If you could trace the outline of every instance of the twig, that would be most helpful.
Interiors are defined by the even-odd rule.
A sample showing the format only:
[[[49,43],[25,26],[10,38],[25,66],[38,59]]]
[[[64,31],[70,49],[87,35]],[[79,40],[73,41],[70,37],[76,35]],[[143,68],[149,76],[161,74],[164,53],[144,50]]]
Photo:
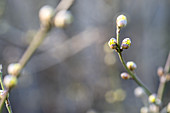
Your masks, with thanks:
[[[137,76],[130,71],[126,65],[121,53],[120,48],[120,43],[119,39],[120,33],[120,29],[117,25],[116,37],[117,35],[116,39],[117,37],[117,43],[118,49],[117,53],[118,51],[119,58],[121,62],[125,68],[131,76],[136,83],[143,88],[148,96],[152,94],[151,93],[145,86]]]
[[[119,58],[125,68],[131,76],[136,83],[143,88],[148,96],[152,94],[146,87],[138,77],[129,70],[124,61],[121,53],[119,51],[118,56],[119,54]]]
[[[10,102],[8,96],[5,101],[6,107],[9,113],[12,113],[12,110]],[[1,87],[4,92],[5,89],[3,83],[2,70],[1,68],[0,70],[0,81]]]
[[[158,91],[157,95],[158,93],[158,97],[161,101],[162,99],[164,90],[166,82],[166,78],[168,71],[169,73],[170,65],[170,51],[169,53],[164,69],[164,75],[160,77],[160,82],[158,90]]]
[[[43,41],[43,40],[46,36],[49,31],[50,31],[52,26],[51,25],[49,26],[41,26],[34,38],[33,40],[20,60],[19,62],[21,66],[21,68],[18,72],[17,74],[16,72],[16,75],[18,78],[21,71],[27,63],[30,58],[35,51]],[[56,8],[54,15],[60,10],[64,9],[66,10],[70,8],[74,1],[75,0],[61,0],[57,7]],[[2,110],[3,105],[8,94],[11,89],[7,89],[3,92],[5,92],[0,102],[0,110]],[[53,19],[52,17],[51,20]]]

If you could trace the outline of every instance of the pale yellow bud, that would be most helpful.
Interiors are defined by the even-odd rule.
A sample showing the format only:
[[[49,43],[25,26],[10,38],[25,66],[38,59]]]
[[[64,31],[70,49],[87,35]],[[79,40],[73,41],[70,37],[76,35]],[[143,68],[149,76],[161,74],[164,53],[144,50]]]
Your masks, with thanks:
[[[21,65],[18,63],[13,63],[15,64],[10,64],[8,67],[8,74],[12,75],[16,75],[19,74],[20,70],[21,72]]]
[[[3,81],[5,86],[7,87],[5,88],[11,88],[15,86],[16,86],[17,82],[17,77],[12,75],[7,75],[5,76]]]
[[[126,26],[127,24],[127,19],[125,15],[120,15],[117,17],[117,21],[116,22],[118,27],[121,28]]]
[[[62,28],[65,27],[73,22],[73,17],[71,13],[69,11],[65,10],[60,10],[62,11],[59,11],[56,15],[54,19],[54,23],[56,27]]]
[[[50,6],[46,5],[42,7],[39,12],[39,18],[43,26],[44,25],[46,25],[44,26],[49,25],[51,18],[52,18],[54,9]]]

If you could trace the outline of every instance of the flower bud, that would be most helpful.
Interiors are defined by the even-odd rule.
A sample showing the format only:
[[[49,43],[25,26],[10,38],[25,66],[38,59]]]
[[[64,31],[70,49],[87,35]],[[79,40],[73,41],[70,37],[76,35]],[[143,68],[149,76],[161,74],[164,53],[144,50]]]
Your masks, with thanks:
[[[157,99],[156,94],[153,94],[149,96],[148,101],[151,103],[155,103],[156,101],[156,97]]]
[[[15,86],[17,83],[17,77],[12,75],[6,75],[3,82],[4,82],[4,84],[7,88],[11,88]]]
[[[16,64],[10,64],[8,67],[8,74],[13,75],[17,75],[21,69],[21,65],[18,63],[14,63]]]
[[[150,104],[149,107],[149,113],[159,113],[159,107],[158,106],[154,104]]]
[[[131,46],[131,42],[130,38],[126,38],[122,41],[121,48],[123,49],[127,49]]]
[[[73,22],[73,17],[70,11],[64,10],[60,10],[62,11],[59,11],[56,15],[54,19],[54,23],[56,27],[62,28],[65,27]]]
[[[39,12],[39,18],[43,26],[44,25],[46,25],[44,26],[49,25],[50,21],[51,17],[52,19],[54,9],[50,6],[46,5],[42,7]]]
[[[117,21],[116,22],[118,27],[121,28],[126,26],[127,24],[127,19],[125,15],[120,15],[117,17]]]
[[[164,72],[163,67],[159,67],[157,70],[157,73],[160,77],[163,76]]]
[[[133,61],[129,61],[129,63],[128,61],[126,65],[128,68],[129,69],[132,71],[134,71],[137,67],[137,66]]]
[[[121,78],[126,80],[131,78],[130,75],[125,72],[124,72],[122,73],[121,74]]]
[[[111,38],[108,43],[109,47],[112,49],[116,49],[117,45],[116,39],[115,38]]]
[[[136,97],[140,97],[144,96],[145,93],[142,87],[137,87],[136,89],[135,87],[134,93]]]

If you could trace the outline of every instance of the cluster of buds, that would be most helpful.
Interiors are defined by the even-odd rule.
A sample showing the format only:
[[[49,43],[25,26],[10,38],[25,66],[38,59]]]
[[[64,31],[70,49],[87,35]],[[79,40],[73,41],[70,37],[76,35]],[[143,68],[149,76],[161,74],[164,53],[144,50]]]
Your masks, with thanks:
[[[52,6],[46,5],[42,7],[39,12],[39,18],[41,22],[42,25],[44,26],[48,26],[52,23],[51,20],[54,21],[54,24],[57,28],[62,28],[67,26],[73,22],[73,17],[70,11],[64,10],[62,10],[58,11],[54,18],[54,20],[53,20],[52,20],[54,15],[55,13],[54,8],[50,7]]]
[[[15,85],[16,87],[17,81],[18,83],[17,76],[21,70],[21,65],[18,63],[12,63],[14,64],[9,64],[8,69],[8,74],[10,75],[6,75],[4,78],[3,82],[6,88],[13,88]]]
[[[121,48],[119,49],[124,50],[122,49],[127,49],[131,46],[131,42],[130,38],[126,38],[122,41]],[[117,49],[118,46],[117,41],[115,38],[111,38],[108,43],[109,47],[112,49]]]
[[[131,46],[131,42],[130,38],[126,38],[122,41],[121,48],[119,45],[116,39],[115,38],[111,38],[108,43],[108,44],[111,49],[115,49],[118,50],[118,49],[122,51],[123,49],[127,49]],[[127,24],[127,19],[125,15],[122,15],[118,16],[116,21],[117,25],[117,27],[120,31],[120,28],[122,28],[126,26]]]

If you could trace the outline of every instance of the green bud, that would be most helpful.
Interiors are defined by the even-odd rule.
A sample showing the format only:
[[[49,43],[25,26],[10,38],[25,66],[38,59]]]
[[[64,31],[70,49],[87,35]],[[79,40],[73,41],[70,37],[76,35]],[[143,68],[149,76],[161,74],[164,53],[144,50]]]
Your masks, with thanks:
[[[12,75],[6,75],[3,81],[5,86],[8,88],[10,88],[14,87],[17,83],[17,77]]]

